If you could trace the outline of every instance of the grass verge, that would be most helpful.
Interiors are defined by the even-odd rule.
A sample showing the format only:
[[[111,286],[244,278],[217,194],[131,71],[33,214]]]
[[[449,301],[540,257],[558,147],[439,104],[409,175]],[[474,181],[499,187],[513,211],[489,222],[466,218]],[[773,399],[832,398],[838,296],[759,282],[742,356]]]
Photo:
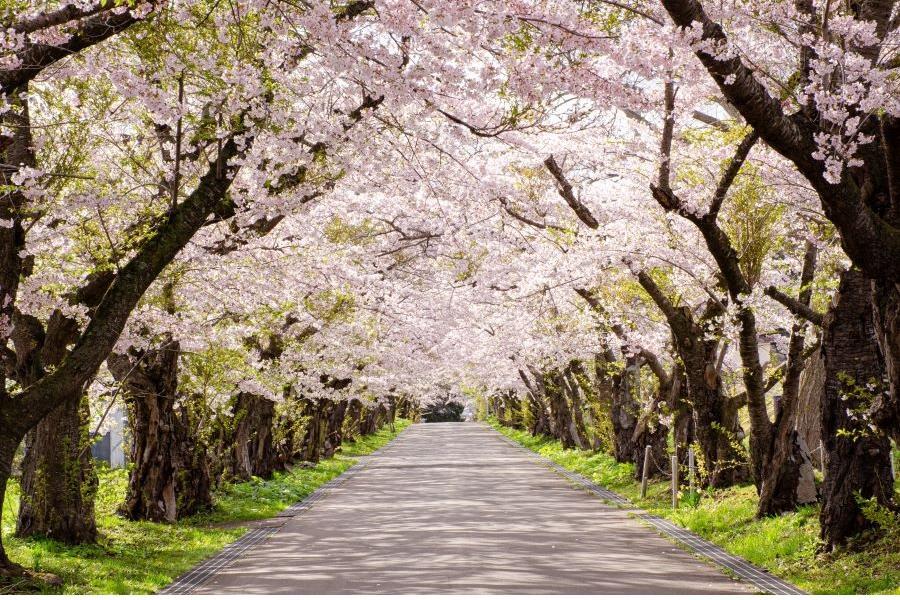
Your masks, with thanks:
[[[352,457],[371,453],[390,441],[408,425],[409,421],[397,420],[393,433],[388,426],[372,435],[344,445],[338,454],[307,469],[298,468],[276,475],[270,480],[255,479],[249,482],[224,486],[216,492],[214,509],[210,512],[185,519],[174,525],[128,521],[114,512],[124,498],[128,474],[122,469],[99,469],[100,484],[96,506],[96,513],[100,539],[97,544],[68,546],[46,539],[20,539],[12,536],[19,504],[18,485],[12,481],[7,491],[2,518],[2,534],[10,558],[29,569],[53,573],[63,578],[64,586],[35,590],[30,586],[28,592],[83,594],[144,594],[153,593],[199,562],[213,555],[247,531],[244,527],[222,528],[223,523],[235,523],[271,517],[342,473],[357,461]],[[0,588],[0,593],[23,591],[24,585],[11,584]]]
[[[671,509],[671,494],[668,481],[653,481],[649,486],[646,500],[640,500],[640,484],[634,478],[634,466],[617,462],[607,454],[576,450],[564,450],[559,442],[550,438],[532,436],[526,432],[502,426],[494,420],[487,422],[500,433],[571,471],[576,472],[629,499],[638,507],[670,520],[763,568],[808,592],[819,594],[900,594],[900,538],[886,534],[875,540],[861,540],[845,550],[825,555],[817,555],[819,526],[817,506],[802,507],[798,512],[762,519],[754,519],[758,496],[753,485],[735,487],[725,490],[705,490],[697,507],[683,506],[677,509]]]

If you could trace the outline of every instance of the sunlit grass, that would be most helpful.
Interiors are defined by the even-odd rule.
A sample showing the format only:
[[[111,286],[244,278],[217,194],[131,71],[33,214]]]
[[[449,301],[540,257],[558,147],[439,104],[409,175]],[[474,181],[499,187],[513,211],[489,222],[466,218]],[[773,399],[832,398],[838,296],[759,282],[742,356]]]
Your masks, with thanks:
[[[356,462],[352,457],[367,454],[379,448],[392,439],[408,425],[409,421],[398,421],[393,433],[387,427],[368,437],[344,445],[340,453],[307,469],[297,468],[266,481],[258,479],[244,483],[225,486],[216,493],[214,511],[184,520],[175,525],[130,521],[117,515],[116,510],[124,498],[128,475],[124,470],[99,468],[100,484],[96,508],[98,528],[101,538],[97,544],[70,547],[45,539],[20,539],[12,537],[19,500],[19,488],[13,481],[7,492],[2,519],[3,538],[11,559],[32,570],[54,573],[63,579],[64,587],[38,589],[46,593],[108,594],[153,593],[202,560],[213,555],[247,531],[242,527],[225,528],[221,525],[271,517],[346,470]],[[0,593],[26,589],[24,585],[0,587]]]

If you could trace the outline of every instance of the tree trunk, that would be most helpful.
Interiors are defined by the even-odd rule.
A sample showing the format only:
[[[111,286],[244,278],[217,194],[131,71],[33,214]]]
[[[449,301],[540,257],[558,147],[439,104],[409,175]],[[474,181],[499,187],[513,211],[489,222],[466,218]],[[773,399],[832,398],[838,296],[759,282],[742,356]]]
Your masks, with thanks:
[[[397,415],[399,419],[416,420],[417,416],[417,406],[407,395],[402,395],[398,403]]]
[[[880,429],[900,444],[900,284],[877,281],[872,284],[873,320],[878,342],[885,362],[885,369],[890,386],[889,393],[880,394],[873,406],[874,420]]]
[[[385,418],[387,414],[386,408],[382,402],[377,401],[369,405],[364,406],[363,411],[363,417],[360,423],[359,433],[363,436],[371,435],[377,432],[385,422]]]
[[[178,364],[180,353],[179,343],[167,335],[159,346],[145,351],[130,351],[126,354],[113,354],[106,360],[110,371],[123,387],[123,393],[129,408],[129,421],[132,439],[130,457],[131,469],[126,497],[120,512],[129,519],[172,523],[180,518],[208,510],[212,507],[211,482],[206,447],[197,441],[187,399],[176,411],[175,405],[178,394]]]
[[[702,463],[708,485],[715,488],[722,488],[746,482],[750,479],[750,471],[745,457],[740,447],[744,435],[739,423],[738,408],[721,393],[721,383],[713,362],[704,364],[701,371],[696,365],[686,370],[690,399],[693,405],[694,436],[700,447]]]
[[[52,411],[28,434],[22,466],[21,501],[16,531],[16,535],[21,537],[40,535],[68,544],[92,543],[96,540],[97,532],[94,515],[94,503],[98,482],[93,466],[88,429],[88,406],[85,396],[80,393]]]
[[[168,337],[160,348],[120,355],[111,355],[107,360],[107,366],[123,387],[123,395],[129,407],[128,413],[132,439],[130,456],[131,470],[125,501],[120,510],[129,519],[173,523],[177,520],[176,475],[178,464],[178,441],[176,437],[176,416],[173,408],[177,391],[177,371],[179,347],[177,342]]]
[[[688,397],[693,408],[695,437],[701,448],[700,462],[701,472],[709,486],[720,488],[747,481],[751,475],[741,444],[744,434],[739,422],[738,407],[724,396],[719,371],[719,341],[710,337],[705,325],[712,324],[722,315],[723,308],[721,304],[709,301],[699,318],[695,318],[689,307],[674,305],[648,273],[642,271],[638,275],[638,281],[664,314],[671,329],[676,350],[683,364]]]
[[[348,404],[347,400],[342,400],[336,403],[332,403],[327,418],[327,430],[323,457],[330,458],[340,449],[343,438],[343,423]]]
[[[678,404],[676,411],[673,416],[674,438],[675,447],[678,464],[685,464],[687,460],[687,453],[689,448],[696,440],[695,429],[695,423],[691,407],[687,403],[682,400]]]
[[[19,444],[18,440],[7,436],[0,432],[0,515],[4,514],[5,495],[8,482],[11,475],[14,456]],[[0,578],[17,575],[22,572],[22,568],[10,561],[6,553],[1,538],[0,540]]]
[[[769,429],[768,445],[763,445],[767,440],[761,440],[756,449],[760,453],[758,469],[757,486],[759,497],[757,517],[775,515],[794,510],[798,504],[814,502],[816,498],[814,472],[806,448],[795,428],[795,416],[798,409],[801,376],[804,368],[803,357],[807,324],[804,320],[797,318],[792,327],[783,382],[783,392],[781,401],[775,403],[775,420]],[[809,307],[811,300],[811,286],[815,272],[817,248],[808,242],[800,284],[801,290],[797,302],[802,306]],[[755,427],[754,433],[761,428]]]
[[[231,448],[232,460],[232,470],[231,475],[233,479],[243,481],[248,480],[253,476],[269,479],[274,474],[275,459],[272,431],[275,411],[275,403],[265,397],[246,392],[241,392],[234,398],[234,436]]]
[[[590,435],[585,420],[584,404],[580,388],[575,378],[574,371],[578,362],[574,361],[564,372],[563,377],[564,390],[566,390],[566,394],[571,400],[571,409],[581,449],[587,449],[591,448]]]
[[[359,434],[360,423],[362,418],[362,412],[363,406],[361,401],[357,398],[352,398],[348,404],[345,418],[344,437],[349,443],[355,441]],[[401,403],[401,412],[403,406]]]
[[[872,315],[870,282],[855,268],[842,273],[839,290],[833,307],[826,316],[823,325],[822,351],[825,367],[825,391],[823,399],[821,429],[826,455],[826,465],[822,507],[820,515],[821,535],[827,550],[833,549],[872,525],[864,517],[854,496],[873,498],[885,506],[892,505],[893,481],[890,469],[890,446],[888,438],[871,430],[866,418],[875,398],[883,392],[884,364],[876,339]]]
[[[642,468],[646,446],[650,448],[650,470],[652,474],[665,474],[668,452],[667,443],[670,429],[660,419],[661,407],[668,407],[673,416],[672,422],[675,434],[676,449],[680,446],[686,450],[691,442],[687,437],[680,441],[677,427],[679,423],[677,416],[682,402],[682,379],[680,366],[675,365],[670,375],[666,375],[654,354],[653,359],[657,363],[650,365],[657,377],[658,387],[654,401],[650,407],[642,414],[634,431],[632,442],[633,447],[631,461],[635,466],[634,476],[636,480],[642,480]],[[683,416],[682,420],[690,425],[689,410],[680,410]]]
[[[528,401],[529,417],[531,421],[531,427],[529,431],[532,436],[551,436],[551,430],[550,421],[547,408],[541,400],[536,397],[533,393],[528,392]]]
[[[320,462],[323,454],[327,432],[327,425],[325,417],[325,411],[330,400],[322,398],[308,400],[305,409],[306,429],[300,452],[301,460],[312,463]],[[363,421],[360,421],[359,435],[365,435]]]
[[[549,401],[551,417],[551,428],[553,433],[566,449],[583,447],[578,433],[576,425],[566,399],[564,384],[562,380],[562,375],[558,370],[544,376],[544,387]]]
[[[643,454],[643,446],[637,452],[636,445],[641,441],[635,439],[635,432],[637,428],[640,411],[639,401],[635,397],[635,391],[640,375],[640,369],[636,357],[627,357],[624,369],[615,381],[611,408],[614,448],[613,455],[618,462],[634,462],[634,458],[638,453]]]
[[[824,473],[824,465],[821,459],[824,454],[819,447],[822,441],[821,430],[822,398],[824,393],[825,377],[825,365],[820,348],[810,357],[801,377],[795,423],[796,430],[810,453],[812,464]]]
[[[211,510],[213,505],[212,490],[212,479],[210,471],[210,461],[206,445],[198,440],[197,432],[199,428],[198,419],[189,405],[183,404],[176,412],[175,427],[177,446],[178,467],[176,471],[176,481],[175,490],[178,519]]]

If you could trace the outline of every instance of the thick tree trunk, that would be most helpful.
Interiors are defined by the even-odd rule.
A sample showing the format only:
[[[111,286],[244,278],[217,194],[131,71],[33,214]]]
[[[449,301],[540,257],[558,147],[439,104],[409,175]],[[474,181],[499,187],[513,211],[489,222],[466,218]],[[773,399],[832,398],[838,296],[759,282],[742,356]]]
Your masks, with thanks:
[[[821,459],[825,454],[819,450],[822,441],[821,430],[822,398],[824,394],[825,378],[825,367],[821,349],[815,351],[809,359],[801,377],[795,423],[796,428],[810,454],[813,465],[824,473],[824,465]]]
[[[708,485],[715,488],[722,488],[749,481],[750,477],[749,467],[740,447],[744,435],[740,424],[737,407],[722,394],[719,377],[715,370],[715,363],[707,363],[700,372],[697,368],[688,369],[687,377],[691,401],[693,405],[694,436],[700,447],[702,456],[702,463]]]
[[[129,407],[128,413],[132,439],[130,460],[131,470],[125,501],[121,508],[121,513],[130,519],[172,523],[177,520],[176,475],[179,461],[174,406],[177,388],[178,343],[169,338],[158,348],[131,355],[111,355],[106,362],[110,370],[123,387],[123,395]]]
[[[330,458],[340,449],[343,439],[343,424],[348,404],[347,400],[342,400],[336,403],[332,403],[331,408],[327,417],[327,430],[323,455],[326,458]]]
[[[231,450],[231,457],[232,470],[230,474],[234,480],[248,480],[253,476],[269,479],[273,474],[276,461],[273,443],[272,430],[275,412],[275,403],[265,397],[241,391],[234,399],[234,435]]]
[[[306,462],[315,463],[321,460],[325,446],[325,439],[327,435],[327,426],[326,415],[327,407],[331,401],[323,398],[309,400],[306,404],[305,409],[306,429],[300,451],[300,459]],[[360,421],[359,434],[364,435],[364,419]]]
[[[900,283],[878,282],[872,284],[873,321],[878,341],[885,364],[885,368],[890,386],[889,392],[878,397],[873,406],[874,420],[880,429],[900,444]]]
[[[183,404],[176,412],[175,424],[178,464],[175,489],[177,510],[177,517],[181,518],[211,510],[213,505],[212,490],[212,479],[210,471],[210,460],[206,445],[199,441],[197,434],[199,428],[198,419],[189,406]]]
[[[531,422],[531,426],[529,431],[532,436],[551,436],[551,426],[547,408],[545,404],[532,393],[528,392],[528,399],[529,418]]]
[[[870,283],[858,270],[850,269],[842,274],[839,291],[833,307],[826,316],[823,325],[822,351],[825,367],[825,391],[823,399],[821,430],[826,453],[825,479],[822,492],[823,503],[820,515],[821,533],[826,549],[831,550],[871,525],[864,517],[854,495],[874,499],[888,507],[892,504],[893,484],[889,459],[890,446],[888,438],[869,429],[866,416],[877,396],[883,392],[884,364],[876,339],[872,316]]]
[[[565,388],[562,375],[558,370],[544,376],[544,387],[549,401],[551,417],[551,427],[553,434],[562,444],[564,448],[582,448],[582,442],[578,434],[577,427],[566,399]]]
[[[94,515],[94,503],[98,482],[93,466],[88,429],[88,409],[86,398],[80,394],[53,410],[28,434],[22,466],[21,501],[16,531],[16,536],[40,535],[69,544],[91,543],[96,540],[97,532]]]
[[[0,515],[4,514],[5,493],[12,470],[13,461],[15,453],[19,445],[19,440],[7,435],[0,428]],[[10,561],[6,553],[1,538],[0,541],[0,581],[5,577],[20,575],[23,569]]]
[[[643,445],[638,452],[637,446],[641,441],[635,439],[635,433],[638,426],[638,419],[640,415],[640,405],[635,393],[639,382],[640,372],[637,359],[633,357],[629,357],[621,374],[615,381],[611,409],[611,416],[614,446],[613,455],[618,462],[634,462],[636,456],[643,453]]]
[[[123,387],[123,393],[129,408],[129,421],[131,432],[130,475],[126,497],[120,512],[129,519],[172,523],[180,518],[208,510],[212,507],[211,482],[206,448],[197,441],[189,407],[185,401],[176,411],[178,365],[180,350],[179,343],[167,335],[159,347],[143,351],[111,356],[106,360],[110,370]]]
[[[348,404],[345,418],[344,431],[344,438],[349,442],[355,441],[359,434],[360,423],[362,418],[362,414],[363,406],[361,401],[357,398],[351,398]],[[401,411],[403,406],[401,403]]]

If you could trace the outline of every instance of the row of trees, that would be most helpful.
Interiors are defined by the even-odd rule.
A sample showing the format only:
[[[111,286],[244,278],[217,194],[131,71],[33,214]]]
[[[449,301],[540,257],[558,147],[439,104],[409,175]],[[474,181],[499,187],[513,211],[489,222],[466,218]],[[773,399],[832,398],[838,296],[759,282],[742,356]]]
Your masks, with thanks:
[[[898,280],[900,254],[896,3],[876,0],[837,4],[825,1],[701,3],[695,0],[323,1],[295,4],[267,0],[97,3],[48,0],[3,8],[0,216],[0,499],[26,436],[25,472],[84,463],[84,425],[123,399],[154,398],[132,412],[136,476],[165,498],[160,506],[130,496],[135,513],[178,516],[178,474],[209,466],[223,474],[234,446],[246,471],[252,433],[270,419],[292,453],[325,453],[327,434],[362,409],[350,399],[432,398],[450,382],[468,394],[501,389],[524,399],[536,431],[551,431],[570,445],[608,448],[624,461],[649,444],[660,457],[670,428],[681,451],[696,443],[711,486],[753,480],[760,494],[760,516],[794,509],[808,461],[802,444],[824,446],[823,537],[834,546],[865,526],[856,494],[893,509],[887,439],[900,436]],[[0,549],[2,572],[17,570]]]

